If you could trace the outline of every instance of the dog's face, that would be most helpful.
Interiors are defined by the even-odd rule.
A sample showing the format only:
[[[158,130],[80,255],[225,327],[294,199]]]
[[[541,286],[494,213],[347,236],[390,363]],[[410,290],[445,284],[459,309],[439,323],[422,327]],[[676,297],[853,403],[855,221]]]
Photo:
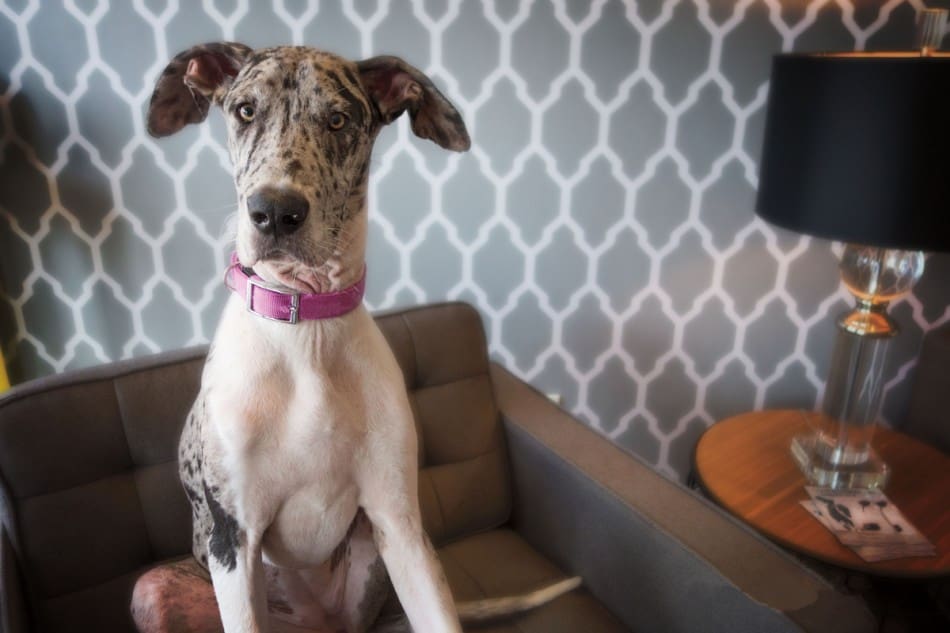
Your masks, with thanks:
[[[371,103],[360,85],[355,64],[334,56],[303,48],[278,48],[254,53],[242,68],[221,100],[228,127],[228,146],[232,159],[239,203],[238,233],[241,258],[256,262],[262,260],[316,267],[353,237],[352,222],[364,205],[367,169],[376,129]]]
[[[225,115],[238,199],[237,249],[241,262],[290,287],[309,292],[320,290],[318,281],[334,270],[314,271],[362,264],[367,176],[373,142],[381,127],[409,110],[414,132],[448,149],[463,151],[469,147],[468,135],[458,113],[425,75],[396,57],[380,57],[356,63],[316,49],[301,47],[279,47],[254,51],[240,44],[220,43],[197,46],[176,56],[159,79],[149,107],[149,132],[155,136],[165,136],[206,117],[210,104],[220,105]]]

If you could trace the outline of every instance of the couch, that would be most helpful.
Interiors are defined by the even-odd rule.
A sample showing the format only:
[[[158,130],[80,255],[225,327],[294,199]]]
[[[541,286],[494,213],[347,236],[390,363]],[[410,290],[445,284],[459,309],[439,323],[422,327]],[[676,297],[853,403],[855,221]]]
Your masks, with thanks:
[[[870,613],[856,598],[843,595],[787,555],[682,486],[670,480],[577,421],[504,368],[489,361],[482,322],[472,307],[454,302],[381,315],[376,318],[405,373],[420,437],[420,498],[426,527],[436,546],[457,600],[525,591],[570,573],[584,577],[584,587],[526,615],[478,629],[495,632],[732,631],[862,631],[874,628]],[[6,633],[86,631],[105,633],[133,631],[127,608],[131,589],[139,573],[158,562],[190,553],[190,512],[176,474],[176,443],[184,417],[198,389],[205,348],[195,348],[55,376],[16,386],[0,398],[0,624]]]

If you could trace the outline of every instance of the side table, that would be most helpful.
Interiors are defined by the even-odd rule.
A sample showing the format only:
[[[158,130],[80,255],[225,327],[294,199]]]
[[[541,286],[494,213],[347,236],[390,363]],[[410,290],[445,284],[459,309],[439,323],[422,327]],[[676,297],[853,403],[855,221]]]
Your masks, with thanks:
[[[793,436],[807,431],[807,423],[802,412],[795,410],[774,410],[742,414],[715,424],[702,435],[696,448],[695,467],[700,485],[716,502],[771,539],[792,550],[834,565],[876,576],[896,578],[931,578],[950,575],[950,459],[938,450],[898,432],[882,428],[877,430],[873,444],[878,453],[891,468],[891,479],[883,491],[915,527],[935,545],[938,556],[906,558],[870,563],[864,561],[850,549],[840,544],[834,535],[808,514],[798,501],[809,498],[804,488],[806,481],[788,450]]]

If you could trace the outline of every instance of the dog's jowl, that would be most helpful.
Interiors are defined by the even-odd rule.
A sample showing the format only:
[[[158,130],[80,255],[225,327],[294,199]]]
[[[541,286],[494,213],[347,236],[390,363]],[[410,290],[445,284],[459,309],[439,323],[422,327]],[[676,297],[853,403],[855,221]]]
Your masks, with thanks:
[[[321,631],[366,631],[372,628],[392,585],[415,632],[460,631],[458,612],[489,617],[534,606],[553,593],[455,606],[437,559],[422,527],[417,494],[417,438],[402,374],[386,342],[361,303],[365,274],[367,177],[373,141],[381,128],[407,111],[414,133],[452,151],[466,151],[470,142],[460,115],[424,74],[396,57],[382,57],[355,63],[313,48],[283,47],[255,50],[237,43],[213,43],[194,47],[173,58],[158,80],[148,111],[148,132],[160,138],[205,119],[212,105],[225,115],[238,202],[236,249],[225,279],[232,290],[204,369],[200,393],[186,422],[179,448],[180,475],[193,515],[193,559],[159,567],[140,577],[132,599],[132,614],[141,631],[200,631],[253,632],[285,629],[288,625]],[[571,580],[552,593],[562,592],[577,583]]]

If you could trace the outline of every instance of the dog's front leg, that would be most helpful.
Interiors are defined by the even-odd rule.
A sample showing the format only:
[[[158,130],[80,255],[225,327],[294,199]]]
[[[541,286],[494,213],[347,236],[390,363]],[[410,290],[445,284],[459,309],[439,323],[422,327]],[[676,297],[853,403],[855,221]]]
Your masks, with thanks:
[[[373,527],[373,536],[394,588],[415,633],[462,633],[452,596],[439,561],[422,525],[418,496],[417,447],[412,418],[408,417],[409,422],[395,427],[401,431],[386,441],[388,459],[377,459],[363,481],[361,504]],[[404,403],[405,416],[410,416],[408,402]]]
[[[206,496],[213,519],[211,535],[208,541],[209,567],[225,633],[265,633],[268,629],[268,619],[266,597],[266,582],[261,553],[260,535],[241,527],[233,515],[223,509],[210,490],[206,490]]]
[[[259,548],[242,547],[237,550],[236,565],[232,568],[215,563],[210,564],[210,570],[225,633],[264,633],[268,630],[267,623],[266,586]]]
[[[421,525],[418,514],[413,512],[393,514],[384,513],[374,515],[369,513],[374,529],[374,537],[398,597],[415,632],[450,633],[460,633],[461,629],[451,593],[433,548]]]

